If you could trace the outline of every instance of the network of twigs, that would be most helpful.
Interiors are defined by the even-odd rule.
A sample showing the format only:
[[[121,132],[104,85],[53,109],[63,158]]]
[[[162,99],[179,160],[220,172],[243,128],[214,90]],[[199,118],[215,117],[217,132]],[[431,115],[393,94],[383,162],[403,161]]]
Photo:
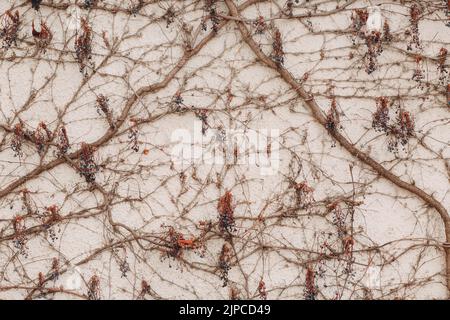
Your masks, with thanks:
[[[13,0],[1,2],[0,49],[0,298],[51,299],[162,299],[166,298],[275,299],[321,299],[446,298],[450,289],[450,160],[449,26],[447,1],[371,1],[382,9],[384,23],[379,31],[366,31],[369,2],[360,0],[216,0],[159,1],[155,0]],[[192,124],[194,120],[202,122],[201,135],[226,129],[280,129],[276,150],[268,141],[260,152],[280,155],[280,169],[275,175],[261,176],[256,166],[246,167],[237,160],[251,151],[238,146],[220,145],[224,155],[232,153],[233,157],[213,166],[194,162],[180,168],[172,157],[171,131]]]

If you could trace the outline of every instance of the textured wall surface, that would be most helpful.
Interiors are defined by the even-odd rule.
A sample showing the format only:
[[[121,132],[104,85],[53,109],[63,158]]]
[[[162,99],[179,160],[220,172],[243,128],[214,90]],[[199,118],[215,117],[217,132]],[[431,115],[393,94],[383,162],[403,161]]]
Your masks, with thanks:
[[[146,0],[0,0],[0,298],[9,299],[265,299],[446,299],[450,288],[450,116],[449,70],[450,30],[447,1],[329,0],[164,1]]]

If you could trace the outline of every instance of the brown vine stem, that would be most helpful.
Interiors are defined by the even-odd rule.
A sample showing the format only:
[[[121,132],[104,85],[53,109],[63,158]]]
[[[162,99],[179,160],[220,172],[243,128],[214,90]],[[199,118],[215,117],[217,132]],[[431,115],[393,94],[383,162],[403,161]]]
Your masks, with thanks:
[[[432,196],[428,194],[413,184],[407,183],[385,168],[379,163],[368,155],[357,148],[348,140],[336,130],[328,130],[331,136],[337,140],[341,146],[345,149],[352,155],[367,165],[380,175],[400,188],[408,191],[422,199],[427,205],[433,208],[439,213],[444,225],[446,240],[444,247],[446,265],[445,272],[447,291],[448,298],[450,295],[450,218],[446,209],[443,205]],[[258,45],[251,36],[249,31],[241,19],[238,9],[232,0],[224,0],[231,14],[234,19],[244,40],[261,62],[278,73],[284,81],[288,83],[296,92],[309,108],[314,118],[318,122],[325,128],[327,120],[313,96],[310,96],[289,72],[284,68],[278,65],[262,52]]]

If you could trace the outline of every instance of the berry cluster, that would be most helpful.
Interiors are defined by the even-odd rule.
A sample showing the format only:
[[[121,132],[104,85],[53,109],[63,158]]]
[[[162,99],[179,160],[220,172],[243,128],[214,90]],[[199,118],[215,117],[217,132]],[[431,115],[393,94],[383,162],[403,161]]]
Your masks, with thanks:
[[[415,126],[413,118],[409,112],[401,109],[398,109],[396,112],[397,116],[395,125],[391,126],[391,133],[393,137],[389,142],[388,146],[388,150],[392,152],[397,152],[399,144],[404,146],[409,142],[409,138],[414,136],[414,128]]]
[[[318,286],[316,285],[315,274],[311,267],[307,267],[306,274],[305,283],[304,294],[305,300],[316,300],[318,293]]]
[[[377,58],[383,51],[382,44],[382,36],[380,32],[372,31],[369,35],[365,36],[365,39],[368,50],[365,56],[366,74],[370,74],[376,70]]]
[[[130,140],[131,145],[131,149],[136,152],[140,151],[139,150],[139,144],[138,139],[139,133],[137,129],[133,127],[132,127],[128,135],[128,139]]]
[[[256,34],[264,34],[267,29],[267,25],[265,21],[263,16],[259,16],[258,18],[254,20],[253,25],[255,26],[256,30]]]
[[[351,16],[352,25],[351,23],[351,28],[355,34],[356,35],[361,35],[362,30],[365,25],[366,25],[367,21],[369,15],[367,9],[354,9]],[[356,39],[352,40],[355,41],[355,40]]]
[[[100,94],[97,98],[96,100],[97,104],[97,111],[100,115],[102,111],[105,115],[106,115],[110,113],[109,107],[108,105],[109,99],[102,94]]]
[[[231,285],[233,286],[230,286],[229,295],[230,300],[241,300],[241,292],[235,285]]]
[[[19,28],[21,23],[18,10],[13,13],[11,11],[7,10],[4,15],[0,32],[0,38],[2,41],[2,49],[9,49],[13,44],[17,46],[17,41]]]
[[[43,288],[45,284],[45,280],[46,282],[44,274],[41,272],[39,272],[38,275],[38,286],[39,288]]]
[[[201,228],[207,225],[207,228],[203,229],[201,235],[197,238],[193,237],[185,238],[182,233],[176,231],[174,227],[170,226],[161,239],[161,246],[165,248],[162,255],[162,259],[171,258],[180,261],[184,251],[189,250],[193,250],[201,256],[199,257],[204,257],[206,250],[205,240],[204,238],[206,234],[210,229],[210,224],[201,223],[200,226]]]
[[[447,87],[447,105],[450,109],[450,84],[448,84]]]
[[[325,127],[326,127],[328,131],[333,132],[340,128],[342,128],[340,125],[340,117],[339,113],[337,109],[337,103],[335,98],[332,98],[331,105],[329,110],[327,113]]]
[[[438,59],[438,65],[439,79],[439,83],[442,85],[444,85],[447,80],[448,76],[448,71],[445,66],[448,53],[448,51],[446,48],[442,47],[439,52]]]
[[[130,14],[133,14],[131,15],[136,16],[139,12],[144,6],[144,0],[137,0],[137,2],[132,2],[128,10],[129,10]]]
[[[231,250],[228,244],[224,243],[222,247],[221,252],[219,257],[219,261],[218,266],[220,274],[220,278],[223,282],[222,286],[225,287],[227,286],[229,281],[228,274],[231,267],[230,262],[231,264]]]
[[[312,204],[314,200],[313,195],[314,189],[309,186],[308,185],[306,181],[303,181],[303,182],[295,184],[293,186],[295,190],[296,198],[296,203],[299,208],[304,209],[309,208],[311,204]]]
[[[51,141],[52,137],[52,134],[44,122],[40,122],[40,123],[35,131],[34,130],[33,136],[33,140],[37,148],[38,154],[42,155],[45,149],[45,146],[47,142]]]
[[[34,143],[40,156],[42,155],[45,149],[45,145],[52,140],[52,134],[44,122],[40,122],[36,130],[32,131],[24,128],[24,123],[20,122],[14,126],[14,134],[10,146],[14,153],[14,155],[19,157],[23,155],[22,150],[22,145],[24,140],[26,139]]]
[[[290,18],[291,17],[293,16],[293,12],[294,2],[293,0],[287,0],[286,3],[286,8],[287,14]]]
[[[334,202],[328,205],[328,211],[333,214],[333,224],[336,226],[337,230],[337,234],[339,238],[343,238],[347,233],[346,220],[347,216],[342,209],[340,205],[337,201]]]
[[[226,232],[228,235],[236,230],[235,226],[234,211],[231,203],[232,201],[232,196],[231,192],[227,191],[219,200],[218,204],[217,209],[219,213],[219,228],[221,232]]]
[[[413,47],[413,45],[418,49],[422,49],[422,46],[420,42],[419,31],[419,25],[420,17],[422,12],[418,5],[414,3],[411,7],[410,10],[410,18],[411,28],[412,29],[408,30],[407,35],[410,35],[411,37],[410,41],[407,46],[407,51],[411,51]]]
[[[109,107],[109,99],[102,94],[101,94],[97,97],[96,101],[97,111],[99,115],[103,115],[107,117],[106,118],[111,129],[115,129],[115,124],[113,120],[112,112]]]
[[[70,147],[66,129],[63,125],[59,131],[57,142],[58,153],[58,157],[60,157],[66,154]]]
[[[14,233],[14,237],[13,241],[14,247],[18,249],[20,254],[26,257],[28,257],[27,249],[28,249],[26,245],[27,238],[25,234],[26,229],[24,216],[18,215],[14,217],[12,222],[13,226]]]
[[[267,298],[267,294],[265,282],[261,279],[258,285],[258,293],[261,299],[266,300]]]
[[[88,9],[92,7],[97,4],[97,1],[99,0],[84,0],[83,7],[86,9]]]
[[[95,163],[93,155],[94,151],[94,148],[89,145],[85,143],[82,143],[81,148],[79,168],[80,175],[85,177],[86,181],[86,182],[91,183],[95,181],[95,176],[98,171],[98,165]]]
[[[212,25],[212,29],[215,34],[218,30],[218,26],[220,22],[220,19],[217,13],[216,4],[216,0],[205,0],[205,10],[209,15]],[[206,21],[205,24],[203,27],[206,29]]]
[[[151,290],[150,286],[147,282],[146,280],[142,280],[141,283],[141,289],[140,293],[137,298],[139,300],[143,300],[145,296],[145,295],[150,294]]]
[[[387,20],[384,22],[383,29],[383,41],[386,43],[390,43],[393,39],[393,37],[390,30],[390,26]]]
[[[180,242],[180,240],[184,239],[182,234],[178,232],[171,226],[170,226],[163,239],[163,245],[168,249],[165,251],[165,255],[168,259],[169,258],[177,259],[181,257],[183,253],[183,248]]]
[[[52,205],[52,206],[46,208],[46,210],[43,217],[42,218],[43,222],[43,226],[47,231],[49,236],[52,241],[56,241],[58,239],[57,232],[51,227],[55,224],[61,220],[61,216],[59,214],[59,210],[57,206],[56,205]],[[60,231],[59,229],[58,232]]]
[[[371,74],[376,70],[377,58],[383,51],[383,43],[390,43],[393,39],[390,29],[390,24],[386,21],[384,21],[382,32],[374,30],[368,33],[366,26],[369,15],[368,11],[365,9],[354,9],[351,17],[352,23],[350,28],[353,30],[354,37],[352,41],[355,45],[357,38],[363,39],[368,49],[364,56],[365,69],[366,73]]]
[[[54,280],[56,281],[59,277],[60,273],[59,260],[57,258],[53,258],[52,262],[51,271],[50,280]]]
[[[15,157],[21,157],[23,154],[22,149],[22,145],[25,134],[22,123],[19,123],[15,125],[14,130],[14,135],[13,137],[10,145]]]
[[[39,135],[36,139],[35,132],[30,130],[26,129],[24,123],[20,120],[19,123],[15,125],[14,130],[14,135],[11,142],[11,147],[15,154],[13,155],[21,157],[22,155],[22,144],[24,140],[27,140],[32,142],[35,143],[39,151],[40,144],[43,143],[45,138],[42,135],[42,139],[40,142],[40,138]]]
[[[127,273],[131,270],[129,264],[126,259],[122,261],[119,266],[119,269],[121,273],[121,277],[123,278],[124,276],[125,278],[127,277]]]
[[[390,118],[389,113],[389,107],[388,109],[389,102],[387,98],[383,97],[377,99],[377,111],[373,114],[372,127],[379,132],[385,132],[387,136],[391,136],[388,145],[388,150],[392,152],[398,152],[399,145],[405,146],[408,142],[410,138],[414,136],[414,120],[410,113],[400,108],[396,110],[396,117],[395,122],[389,123]]]
[[[389,102],[388,98],[384,97],[379,97],[376,101],[377,109],[375,113],[373,115],[372,123],[372,127],[375,131],[380,132],[387,132],[389,125],[390,116],[389,115]]]
[[[42,1],[43,0],[31,0],[32,8],[36,10],[36,11],[40,9],[40,5]]]
[[[354,275],[353,268],[353,264],[355,260],[353,256],[353,252],[354,240],[352,236],[348,235],[342,239],[343,250],[344,254],[344,258],[346,261],[346,265],[344,271],[345,273],[350,275]]]
[[[182,112],[186,110],[186,107],[183,102],[184,102],[183,98],[180,91],[177,91],[173,97],[172,98],[172,102],[171,100],[170,106],[174,112]]]
[[[423,59],[421,55],[416,55],[415,61],[416,65],[415,69],[413,73],[412,80],[416,81],[420,86],[421,81],[425,78],[423,69],[422,64]]]
[[[95,275],[93,276],[92,276],[88,282],[87,287],[88,285],[88,291],[87,295],[89,300],[100,300],[100,279]]]
[[[163,18],[166,22],[166,28],[167,28],[174,22],[176,17],[176,13],[173,7],[171,5],[166,11],[164,15],[163,14]]]
[[[281,67],[284,63],[284,53],[282,39],[281,32],[276,28],[274,28],[273,38],[273,42],[272,45],[273,51],[271,56],[278,66]]]
[[[39,49],[43,49],[45,53],[45,48],[49,45],[51,41],[53,36],[50,30],[46,24],[45,22],[41,21],[38,30],[35,29],[35,25],[33,20],[32,23],[32,34],[35,40],[36,40],[37,46]]]
[[[92,65],[92,30],[88,23],[86,19],[82,18],[81,21],[81,30],[78,30],[76,35],[75,42],[75,51],[78,64],[80,68],[80,72],[86,75],[85,70],[88,65]]]

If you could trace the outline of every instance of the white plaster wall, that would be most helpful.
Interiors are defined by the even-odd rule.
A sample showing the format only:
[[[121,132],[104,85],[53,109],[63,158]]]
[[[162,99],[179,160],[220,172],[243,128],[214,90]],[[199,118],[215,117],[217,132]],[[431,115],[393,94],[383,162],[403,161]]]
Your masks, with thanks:
[[[367,296],[370,272],[383,265],[371,291],[372,298],[440,299],[446,297],[444,258],[441,248],[433,246],[444,241],[443,225],[437,213],[415,196],[380,178],[333,141],[287,84],[272,70],[266,69],[244,43],[234,23],[230,21],[163,89],[139,99],[133,106],[123,128],[130,126],[130,118],[144,118],[167,111],[176,91],[181,90],[185,105],[210,109],[208,121],[213,128],[236,129],[279,129],[279,172],[264,176],[256,165],[190,164],[184,167],[171,163],[172,135],[175,130],[186,129],[194,135],[196,116],[191,112],[167,115],[139,127],[139,152],[132,151],[125,131],[95,152],[96,162],[105,164],[95,180],[107,190],[115,190],[117,203],[111,203],[111,218],[142,235],[159,236],[165,229],[161,225],[174,226],[186,235],[199,233],[195,226],[202,220],[217,221],[217,200],[227,190],[232,190],[238,220],[236,245],[240,262],[231,268],[229,278],[245,298],[257,298],[257,285],[263,277],[271,299],[304,299],[305,263],[333,229],[332,217],[317,218],[300,211],[300,215],[263,228],[254,218],[260,214],[269,219],[290,201],[286,195],[277,197],[289,189],[286,180],[293,153],[301,160],[302,168],[297,182],[307,180],[317,201],[351,195],[354,187],[361,205],[356,208],[354,226],[357,242],[354,249],[381,248],[355,255],[354,274],[348,279],[340,275],[337,280],[331,274],[343,267],[341,259],[324,262],[325,276],[317,281],[324,298],[360,299]],[[33,129],[43,120],[53,131],[64,122],[74,151],[84,142],[93,143],[108,131],[108,124],[95,110],[96,93],[107,95],[115,117],[119,115],[129,97],[141,87],[161,81],[182,56],[180,20],[197,29],[203,13],[201,1],[161,1],[148,5],[134,17],[122,12],[114,14],[103,10],[78,10],[88,17],[94,31],[94,61],[99,70],[84,81],[73,52],[74,28],[63,9],[42,5],[41,14],[54,34],[47,52],[35,53],[29,25],[36,15],[23,0],[0,2],[0,13],[14,6],[23,18],[19,46],[3,53],[0,68],[1,109],[0,123],[12,127],[20,119]],[[314,93],[325,113],[331,103],[326,90],[333,84],[346,137],[405,181],[413,182],[450,209],[448,165],[450,126],[444,91],[438,86],[436,62],[427,59],[424,68],[431,87],[421,90],[411,78],[415,58],[406,51],[406,42],[400,40],[388,46],[378,58],[379,69],[367,76],[361,58],[366,49],[359,39],[353,47],[351,34],[335,32],[349,28],[351,9],[368,6],[367,1],[356,1],[346,9],[329,16],[298,20],[274,19],[273,23],[280,29],[285,46],[285,67],[297,78],[310,73],[304,87]],[[130,236],[130,232],[113,233],[106,214],[95,209],[102,198],[100,192],[91,190],[85,180],[70,166],[62,164],[31,179],[0,200],[0,239],[12,233],[11,218],[24,213],[20,190],[29,189],[35,207],[41,210],[56,203],[62,216],[83,210],[94,215],[62,222],[54,227],[59,239],[51,241],[45,232],[28,238],[28,256],[19,255],[10,240],[0,242],[0,298],[24,298],[37,283],[38,272],[48,273],[54,256],[69,270],[46,286],[67,288],[79,273],[83,281],[72,291],[86,295],[86,284],[93,275],[99,276],[102,299],[132,299],[139,295],[142,280],[146,280],[157,297],[173,299],[228,299],[230,288],[222,286],[215,267],[224,240],[217,236],[208,242],[205,257],[187,250],[183,256],[191,265],[161,258],[161,254],[147,242],[130,242],[101,252],[88,262],[72,268],[96,250]],[[401,95],[403,106],[414,115],[418,134],[427,145],[427,150],[414,139],[397,155],[387,151],[387,139],[371,129],[371,115],[375,110],[375,97]],[[10,147],[11,134],[3,130],[0,136],[0,190],[37,167],[56,158],[51,151],[41,160],[32,145],[24,145],[24,157],[15,157]],[[441,47],[450,48],[450,29],[444,25],[444,10],[437,11],[419,24],[424,57],[436,57]],[[392,32],[400,38],[409,25],[407,5],[383,0],[371,2],[381,5]],[[285,1],[268,1],[250,7],[242,13],[246,19],[275,16]],[[172,3],[178,12],[175,22],[168,27],[159,19]],[[264,52],[271,53],[271,38],[268,34],[255,36]],[[322,10],[332,10],[346,1],[319,1],[312,1]],[[126,258],[131,270],[122,277],[116,258]],[[118,43],[112,55],[102,42],[102,32],[106,33],[111,44]],[[44,298],[69,299],[78,297],[65,293],[58,293]],[[262,244],[278,248],[265,252],[255,251]],[[126,5],[109,0],[101,2],[107,6]],[[179,179],[183,168],[187,178],[185,187]],[[441,1],[421,1],[431,7],[438,6]],[[307,11],[302,4],[294,12],[299,15]],[[34,226],[38,220],[29,218],[26,227]],[[208,32],[200,31],[199,41],[211,31],[208,24]],[[227,12],[226,5],[219,3],[218,11]],[[56,5],[68,1],[43,1]],[[348,165],[353,165],[353,184]],[[26,102],[32,93],[36,95],[30,103]],[[232,92],[232,99],[227,101],[227,92]],[[7,289],[18,284],[25,288]],[[307,30],[310,22],[314,32]],[[322,48],[326,56],[320,58]]]

